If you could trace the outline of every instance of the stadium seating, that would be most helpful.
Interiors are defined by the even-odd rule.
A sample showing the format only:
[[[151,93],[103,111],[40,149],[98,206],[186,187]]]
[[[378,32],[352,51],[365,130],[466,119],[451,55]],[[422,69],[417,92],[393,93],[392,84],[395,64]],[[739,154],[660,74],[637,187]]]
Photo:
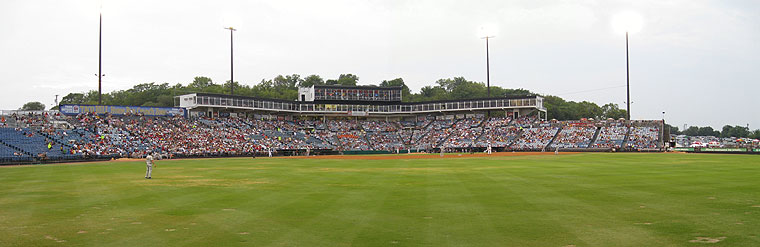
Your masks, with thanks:
[[[514,144],[510,147],[515,150],[544,150],[545,148],[552,140],[556,135],[559,128],[557,127],[533,127],[527,128],[522,130],[522,136]]]
[[[483,133],[483,128],[479,127],[483,124],[483,118],[469,118],[458,121],[450,130],[451,134],[447,137],[441,147],[448,148],[467,148],[472,147],[473,142]]]
[[[560,148],[564,149],[569,148],[577,149],[578,148],[587,148],[591,142],[597,130],[596,126],[585,125],[580,126],[569,126],[563,127],[555,139],[552,143],[550,149]]]
[[[0,128],[0,138],[6,146],[20,150],[27,155],[50,160],[75,159],[75,155],[65,154],[63,150],[68,150],[68,147],[62,147],[62,145],[51,140],[32,130],[26,128],[22,129]],[[6,156],[9,152],[5,152]]]
[[[627,134],[628,128],[624,126],[606,126],[602,127],[598,136],[592,146],[595,148],[618,148],[622,147],[622,144]]]
[[[0,128],[0,163],[73,160],[90,158],[131,157],[140,157],[147,152],[157,152],[170,157],[186,157],[240,155],[263,152],[270,149],[296,151],[305,149],[343,151],[394,151],[407,149],[432,151],[439,148],[460,150],[478,148],[483,149],[488,146],[510,150],[578,149],[591,148],[601,149],[626,148],[633,150],[651,150],[660,148],[660,122],[653,121],[619,122],[593,121],[539,121],[533,116],[516,119],[472,117],[459,119],[419,119],[412,121],[333,120],[277,120],[237,118],[205,118],[122,116],[83,114],[72,116],[28,115],[8,116],[5,127]]]
[[[631,148],[636,149],[644,149],[646,150],[659,148],[659,129],[655,127],[641,126],[643,127],[632,127],[626,145]]]

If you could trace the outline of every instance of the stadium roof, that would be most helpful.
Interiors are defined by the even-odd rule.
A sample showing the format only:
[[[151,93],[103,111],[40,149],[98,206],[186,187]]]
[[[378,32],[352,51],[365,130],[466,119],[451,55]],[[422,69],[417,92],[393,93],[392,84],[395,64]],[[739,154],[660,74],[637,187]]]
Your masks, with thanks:
[[[313,85],[314,88],[330,88],[351,89],[361,89],[368,90],[384,89],[386,90],[401,89],[404,87],[400,86],[380,87],[381,86],[367,85],[348,86],[342,85]]]
[[[311,102],[306,102],[291,100],[276,99],[234,95],[210,93],[194,93],[198,96],[204,96],[223,97],[237,99],[251,99],[256,100],[299,104],[299,103],[322,104],[361,104],[384,105],[411,105],[431,103],[442,103],[463,101],[484,100],[507,99],[519,99],[534,98],[539,97],[536,95],[509,95],[502,97],[493,97],[458,99],[429,101],[407,102],[392,102],[372,101],[373,102],[362,101],[329,100],[323,100]]]

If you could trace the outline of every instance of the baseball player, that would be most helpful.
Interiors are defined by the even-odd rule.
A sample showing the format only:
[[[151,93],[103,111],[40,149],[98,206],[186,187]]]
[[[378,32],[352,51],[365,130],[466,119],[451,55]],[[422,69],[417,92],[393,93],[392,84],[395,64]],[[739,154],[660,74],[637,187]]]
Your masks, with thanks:
[[[147,170],[146,173],[146,179],[151,179],[152,170],[154,165],[154,158],[152,155],[152,153],[148,153],[146,157]]]

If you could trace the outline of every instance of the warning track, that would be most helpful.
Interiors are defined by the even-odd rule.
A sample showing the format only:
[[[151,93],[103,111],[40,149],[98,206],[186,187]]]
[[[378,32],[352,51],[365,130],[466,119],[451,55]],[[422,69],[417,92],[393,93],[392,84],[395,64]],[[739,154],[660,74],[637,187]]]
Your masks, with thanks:
[[[456,153],[446,154],[442,157],[436,153],[423,153],[401,154],[373,155],[336,155],[314,156],[307,157],[303,156],[296,156],[280,157],[278,158],[293,159],[336,159],[359,160],[384,160],[407,159],[430,159],[453,158],[462,158],[485,157],[517,156],[553,155],[554,155],[554,152],[498,152],[490,155],[483,153],[475,153],[471,154],[467,153]],[[579,152],[560,152],[559,155],[572,154],[576,154]]]

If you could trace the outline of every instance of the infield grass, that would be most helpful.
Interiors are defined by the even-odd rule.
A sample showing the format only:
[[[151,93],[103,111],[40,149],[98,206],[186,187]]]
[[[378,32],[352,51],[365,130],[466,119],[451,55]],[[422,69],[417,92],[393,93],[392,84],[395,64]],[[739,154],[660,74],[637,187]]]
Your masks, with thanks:
[[[159,161],[152,180],[144,179],[144,162],[111,162],[80,164],[0,167],[0,246],[402,246],[760,246],[760,156],[743,155],[583,153],[585,154],[472,158],[369,160],[252,158],[206,159]]]

